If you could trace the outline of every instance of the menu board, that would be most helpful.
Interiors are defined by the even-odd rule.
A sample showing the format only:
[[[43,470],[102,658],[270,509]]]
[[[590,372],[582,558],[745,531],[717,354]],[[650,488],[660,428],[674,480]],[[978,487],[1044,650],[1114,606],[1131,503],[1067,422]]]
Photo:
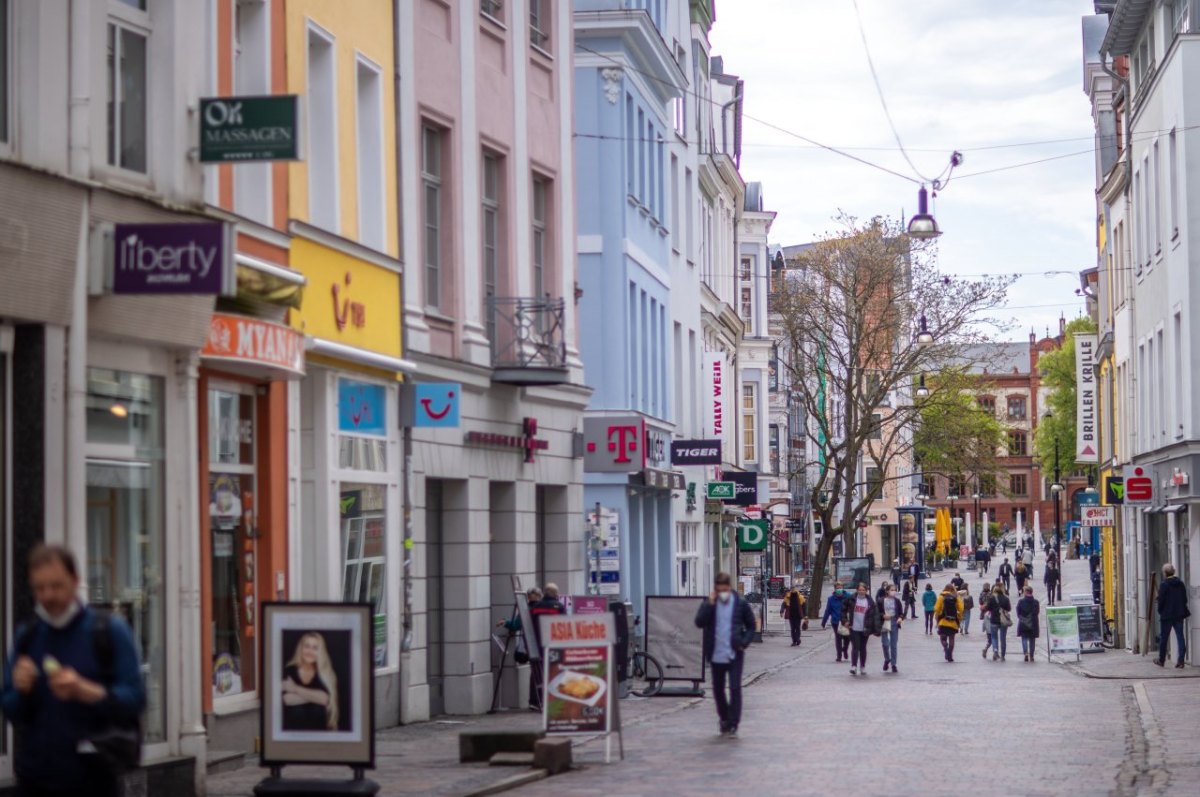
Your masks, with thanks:
[[[1094,644],[1103,644],[1103,624],[1101,610],[1098,605],[1080,605],[1076,606],[1079,637],[1081,644],[1085,645]]]
[[[545,729],[548,734],[571,734],[606,733],[611,730],[610,700],[612,691],[611,667],[612,645],[603,644],[566,647],[550,646],[546,651],[545,682]]]

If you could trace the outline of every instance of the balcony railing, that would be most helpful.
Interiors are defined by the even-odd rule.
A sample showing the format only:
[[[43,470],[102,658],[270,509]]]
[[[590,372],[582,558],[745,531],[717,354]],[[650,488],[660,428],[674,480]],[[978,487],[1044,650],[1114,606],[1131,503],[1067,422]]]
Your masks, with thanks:
[[[564,324],[565,301],[560,298],[488,297],[488,329],[491,339],[491,350],[494,381],[520,385],[547,385],[562,384],[568,381]]]

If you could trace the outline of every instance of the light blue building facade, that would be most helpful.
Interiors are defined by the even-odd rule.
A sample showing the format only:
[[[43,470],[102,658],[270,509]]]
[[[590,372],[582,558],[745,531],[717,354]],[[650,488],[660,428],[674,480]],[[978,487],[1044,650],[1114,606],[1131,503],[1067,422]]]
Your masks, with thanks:
[[[580,346],[587,384],[595,390],[585,417],[585,503],[590,519],[599,505],[598,536],[585,569],[604,593],[630,600],[641,615],[645,596],[675,592],[672,495],[686,488],[670,475],[670,440],[675,428],[671,308],[672,207],[668,140],[675,135],[674,112],[688,85],[678,57],[666,43],[678,38],[663,31],[678,20],[681,34],[687,29],[688,4],[665,0],[578,0],[574,4],[575,37],[576,143]]]

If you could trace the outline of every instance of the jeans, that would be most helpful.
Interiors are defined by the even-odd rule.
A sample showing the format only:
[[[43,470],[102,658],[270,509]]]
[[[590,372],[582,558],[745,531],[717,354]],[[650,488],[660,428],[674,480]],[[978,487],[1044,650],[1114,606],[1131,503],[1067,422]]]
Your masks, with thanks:
[[[897,661],[897,652],[898,638],[900,630],[899,626],[893,626],[891,633],[886,633],[881,636],[881,643],[885,664],[890,663],[894,665]]]
[[[935,616],[933,611],[927,611],[924,616],[925,622],[925,630],[927,634],[932,634],[935,630]]]
[[[912,619],[917,619],[917,613],[915,599],[910,599],[904,603],[904,612],[901,616],[905,618],[911,616]]]
[[[960,627],[961,632],[965,634],[969,632],[969,628],[971,616],[970,610],[966,610],[963,617],[961,622]]]
[[[867,662],[867,640],[869,635],[864,631],[857,631],[851,630],[850,638],[851,644],[851,662],[852,666],[856,666],[865,667]]]
[[[722,731],[736,729],[740,723],[742,708],[742,674],[744,657],[738,654],[730,663],[711,662],[713,692]]]
[[[1036,639],[1032,637],[1022,636],[1021,638],[1023,654],[1029,655],[1031,657],[1036,653]]]
[[[1177,644],[1177,663],[1183,664],[1186,656],[1187,648],[1184,632],[1184,619],[1175,620],[1160,620],[1160,632],[1158,661],[1165,663],[1167,659],[1170,633],[1174,631]]]
[[[803,618],[798,618],[793,620],[789,619],[792,642],[795,645],[800,644]]]
[[[1006,655],[1006,640],[1008,628],[999,622],[994,622],[991,627],[991,641],[993,652],[998,652],[1002,657]]]

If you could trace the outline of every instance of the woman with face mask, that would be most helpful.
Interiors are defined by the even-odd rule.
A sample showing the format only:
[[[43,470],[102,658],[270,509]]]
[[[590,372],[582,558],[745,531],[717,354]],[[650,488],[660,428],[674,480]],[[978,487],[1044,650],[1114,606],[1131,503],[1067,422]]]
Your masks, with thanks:
[[[846,599],[842,614],[842,622],[849,626],[851,650],[851,666],[850,671],[852,675],[866,675],[867,640],[869,636],[881,634],[881,623],[879,610],[875,600],[870,597],[866,583],[859,583],[856,592]]]
[[[877,604],[882,630],[881,640],[884,659],[883,672],[897,673],[897,653],[898,637],[904,615],[904,606],[897,593],[895,585],[889,585],[885,594],[877,599]]]

